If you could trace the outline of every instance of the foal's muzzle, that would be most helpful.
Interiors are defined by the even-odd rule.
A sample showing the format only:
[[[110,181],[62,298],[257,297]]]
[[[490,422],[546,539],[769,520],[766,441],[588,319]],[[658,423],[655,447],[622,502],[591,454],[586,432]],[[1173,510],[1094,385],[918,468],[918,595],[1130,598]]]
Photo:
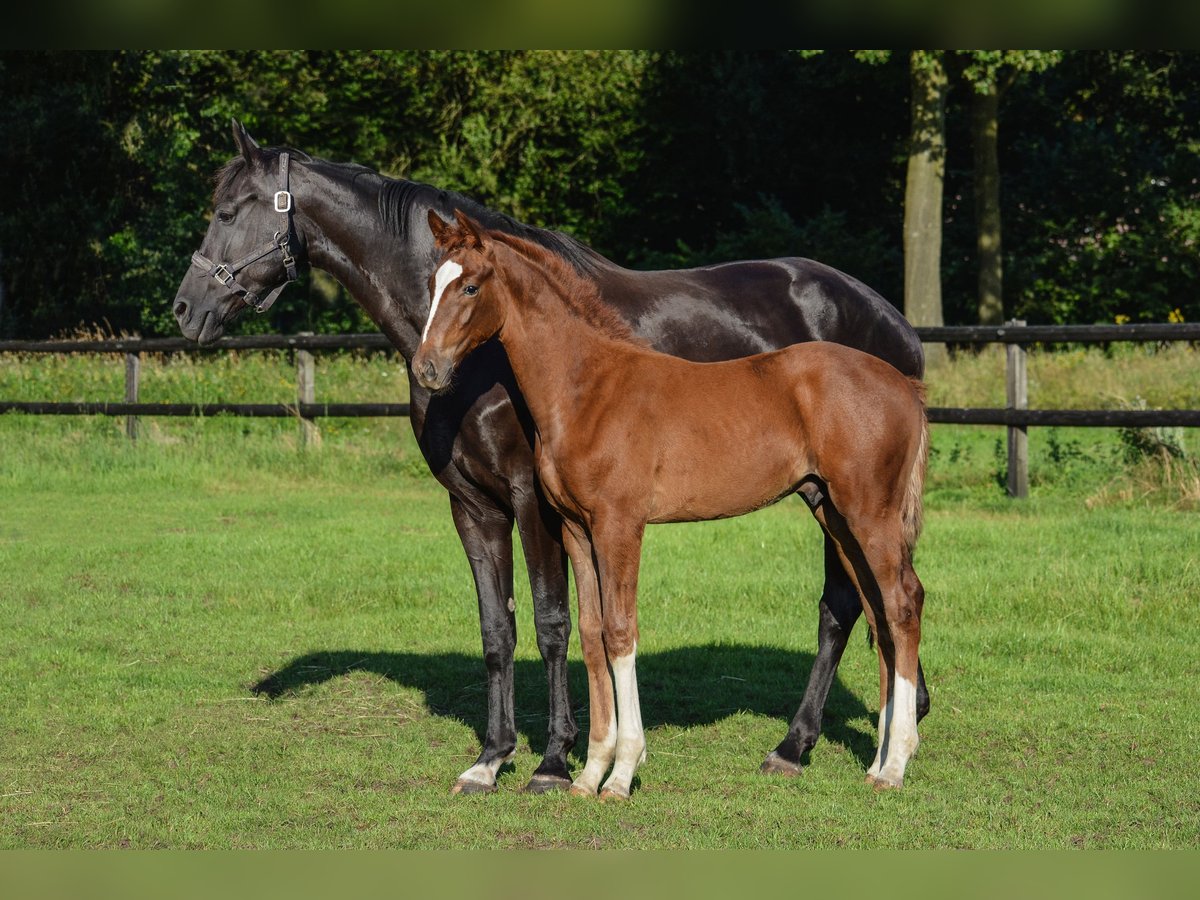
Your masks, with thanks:
[[[453,366],[448,360],[437,361],[432,354],[419,350],[412,360],[412,368],[418,382],[421,386],[434,392],[442,390],[448,386],[452,378],[453,372]]]

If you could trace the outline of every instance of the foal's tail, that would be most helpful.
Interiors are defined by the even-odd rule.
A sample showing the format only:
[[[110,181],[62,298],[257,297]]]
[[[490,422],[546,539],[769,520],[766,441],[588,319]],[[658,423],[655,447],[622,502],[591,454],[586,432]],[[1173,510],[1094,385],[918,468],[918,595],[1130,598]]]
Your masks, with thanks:
[[[924,383],[918,379],[910,378],[910,383],[916,392],[920,407],[920,437],[909,476],[901,511],[902,526],[905,542],[911,556],[921,531],[923,518],[923,489],[927,467],[929,430],[926,412],[926,393]]]

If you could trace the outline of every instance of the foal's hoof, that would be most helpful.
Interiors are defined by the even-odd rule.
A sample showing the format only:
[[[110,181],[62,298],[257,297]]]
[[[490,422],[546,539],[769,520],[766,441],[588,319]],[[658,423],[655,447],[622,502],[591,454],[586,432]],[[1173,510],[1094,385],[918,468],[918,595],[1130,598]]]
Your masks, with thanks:
[[[877,793],[890,790],[897,790],[901,788],[903,784],[903,777],[893,780],[886,777],[868,775],[866,779],[867,783],[872,785]]]
[[[604,802],[616,801],[614,802],[627,801],[631,798],[629,792],[622,792],[616,789],[606,787],[599,793],[599,801]]]
[[[451,790],[452,795],[490,794],[496,792],[497,788],[495,784],[487,784],[467,779],[458,779]]]
[[[543,794],[571,789],[572,781],[567,777],[542,774],[534,774],[527,785],[522,789],[522,793],[533,794]]]
[[[586,787],[573,783],[572,783],[569,789],[569,794],[578,797],[586,797],[588,798],[596,796],[596,792]]]
[[[794,777],[802,774],[803,768],[800,764],[789,761],[779,755],[776,751],[772,751],[760,766],[760,773],[767,775],[781,775],[789,777]]]

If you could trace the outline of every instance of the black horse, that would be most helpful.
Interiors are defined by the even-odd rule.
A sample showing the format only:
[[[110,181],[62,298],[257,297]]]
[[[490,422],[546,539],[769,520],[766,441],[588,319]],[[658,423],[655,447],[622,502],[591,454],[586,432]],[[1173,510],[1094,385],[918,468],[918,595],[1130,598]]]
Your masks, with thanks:
[[[488,228],[508,231],[552,249],[597,284],[604,299],[657,349],[698,362],[731,359],[810,340],[834,341],[875,354],[911,377],[923,374],[923,354],[917,335],[897,310],[864,284],[823,264],[799,258],[736,262],[689,270],[640,272],[622,268],[569,236],[525,225],[459,195],[411,181],[390,179],[361,166],[330,163],[291,149],[262,149],[235,119],[232,134],[240,153],[218,173],[212,222],[174,301],[174,313],[185,337],[211,343],[247,307],[264,312],[303,266],[313,265],[330,273],[347,289],[407,361],[415,353],[429,314],[429,282],[439,258],[426,224],[430,209],[449,220],[459,208]],[[412,428],[432,473],[449,492],[452,516],[475,577],[488,682],[488,726],[480,758],[455,784],[456,792],[494,791],[497,772],[517,746],[513,698],[514,617],[512,526],[519,528],[532,590],[537,639],[549,682],[549,732],[545,755],[526,789],[538,792],[570,786],[567,756],[578,734],[569,703],[566,656],[570,627],[568,586],[560,520],[542,496],[533,470],[533,425],[501,345],[494,340],[480,347],[460,368],[453,392],[432,396],[410,375]],[[764,770],[794,774],[819,735],[823,707],[850,632],[862,609],[857,593],[827,539],[818,651],[798,713]],[[918,717],[928,711],[928,694],[919,671]]]

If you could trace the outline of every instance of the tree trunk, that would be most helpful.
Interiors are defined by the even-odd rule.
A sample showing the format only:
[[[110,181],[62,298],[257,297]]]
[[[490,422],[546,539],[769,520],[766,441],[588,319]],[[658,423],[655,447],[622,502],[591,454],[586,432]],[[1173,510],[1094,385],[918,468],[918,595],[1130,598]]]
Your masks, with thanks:
[[[943,187],[945,164],[945,104],[948,82],[941,51],[913,51],[910,58],[912,123],[905,196],[904,221],[905,314],[911,323],[918,326],[939,326],[943,324],[940,260],[943,219]],[[927,362],[934,363],[945,358],[944,345],[930,344],[925,347]]]
[[[974,93],[972,123],[974,150],[974,179],[979,271],[978,290],[978,315],[980,325],[997,325],[1003,323],[1000,188],[1000,179],[998,159],[998,116],[999,94],[995,84],[990,84],[986,93]]]

